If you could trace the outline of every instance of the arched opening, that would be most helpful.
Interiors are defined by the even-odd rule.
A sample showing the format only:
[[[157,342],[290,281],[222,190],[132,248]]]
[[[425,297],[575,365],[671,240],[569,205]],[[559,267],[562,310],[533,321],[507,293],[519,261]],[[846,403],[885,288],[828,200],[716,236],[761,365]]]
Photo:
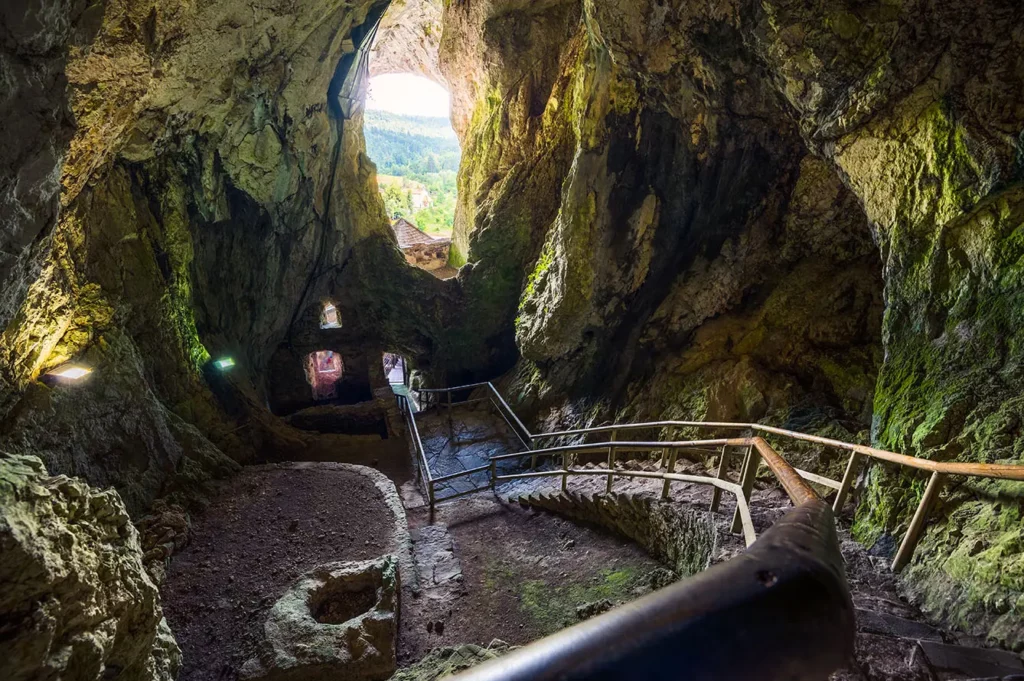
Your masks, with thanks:
[[[383,365],[384,373],[390,385],[408,385],[408,368],[405,359],[400,354],[385,352],[383,355]]]
[[[329,349],[308,354],[306,361],[306,375],[312,390],[312,395],[315,402],[325,402],[339,398],[339,384],[344,373],[344,365],[340,354]]]
[[[320,323],[320,329],[333,329],[342,328],[342,323],[340,310],[331,302],[326,302],[322,309]]]
[[[369,82],[364,123],[367,154],[377,164],[379,189],[401,249],[410,265],[425,269],[443,280],[456,276],[457,271],[448,265],[457,196],[457,175],[461,158],[459,142],[450,120],[450,97],[446,89],[433,80],[409,73],[388,73],[372,77]]]

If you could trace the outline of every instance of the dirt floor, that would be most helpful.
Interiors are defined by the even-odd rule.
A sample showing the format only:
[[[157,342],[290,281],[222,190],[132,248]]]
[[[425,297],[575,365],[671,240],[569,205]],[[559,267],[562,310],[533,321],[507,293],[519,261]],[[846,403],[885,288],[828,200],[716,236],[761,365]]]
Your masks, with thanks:
[[[403,609],[402,644],[400,665],[416,661],[433,648],[468,643],[487,645],[495,638],[519,646],[580,621],[576,608],[606,601],[618,605],[650,591],[651,576],[665,574],[662,565],[634,545],[596,529],[587,528],[549,514],[530,511],[502,503],[487,492],[439,507],[435,523],[447,525],[462,571],[462,594],[441,603],[431,603],[425,597]],[[410,512],[410,527],[426,524],[426,512],[416,508]]]
[[[393,517],[380,492],[367,477],[340,470],[284,470],[262,467],[245,470],[231,481],[201,514],[194,517],[191,543],[172,559],[162,591],[164,612],[183,653],[183,666],[177,681],[232,681],[243,663],[255,654],[255,642],[271,605],[298,576],[319,564],[332,561],[372,559],[386,552],[393,533]]]

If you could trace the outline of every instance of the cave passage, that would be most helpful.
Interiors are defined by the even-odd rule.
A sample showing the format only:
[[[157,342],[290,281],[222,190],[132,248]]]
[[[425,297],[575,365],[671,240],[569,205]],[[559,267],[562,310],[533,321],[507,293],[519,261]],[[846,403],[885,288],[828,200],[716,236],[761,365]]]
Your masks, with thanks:
[[[341,314],[336,305],[329,302],[324,305],[321,316],[320,329],[333,329],[342,328],[342,323]]]
[[[383,355],[383,367],[385,375],[390,385],[402,385],[406,384],[408,376],[406,362],[405,358],[398,354],[385,352]]]

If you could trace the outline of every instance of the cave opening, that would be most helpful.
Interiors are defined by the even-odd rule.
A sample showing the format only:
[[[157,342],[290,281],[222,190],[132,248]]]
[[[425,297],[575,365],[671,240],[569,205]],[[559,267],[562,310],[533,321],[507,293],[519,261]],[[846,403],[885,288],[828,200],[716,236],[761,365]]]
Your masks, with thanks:
[[[384,352],[382,361],[384,372],[389,384],[393,386],[398,385],[408,385],[408,379],[407,364],[405,358],[396,353]]]
[[[341,314],[336,305],[332,302],[328,301],[324,305],[321,312],[320,329],[337,329],[342,328],[342,321]]]
[[[451,279],[458,272],[448,264],[457,198],[457,177],[461,159],[461,148],[450,118],[450,96],[446,88],[434,80],[408,72],[375,74],[369,81],[364,119],[364,132],[367,154],[376,163],[378,187],[399,246],[409,264],[428,271],[441,279]]]
[[[306,369],[307,379],[311,387],[313,399],[317,402],[325,402],[335,399],[339,396],[338,385],[344,374],[344,364],[340,353],[329,350],[323,350],[308,354],[306,362]]]

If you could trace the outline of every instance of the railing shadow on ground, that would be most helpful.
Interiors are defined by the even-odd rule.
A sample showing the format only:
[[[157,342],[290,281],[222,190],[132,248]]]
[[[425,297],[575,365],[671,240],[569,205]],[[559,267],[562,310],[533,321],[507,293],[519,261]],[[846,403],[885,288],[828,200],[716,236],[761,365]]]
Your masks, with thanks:
[[[436,503],[481,491],[474,490],[438,499],[434,486],[451,479],[488,470],[491,489],[501,482],[527,478],[559,476],[565,491],[570,476],[606,475],[606,490],[611,491],[615,477],[662,479],[662,498],[668,498],[673,481],[713,486],[712,511],[718,510],[722,490],[737,498],[731,532],[742,532],[748,549],[738,556],[690,578],[560,632],[457,676],[465,681],[499,681],[557,679],[822,679],[849,660],[853,651],[854,619],[833,517],[842,509],[865,457],[932,473],[931,477],[891,567],[897,572],[908,563],[926,524],[928,512],[948,475],[1024,480],[1024,466],[939,462],[755,423],[665,421],[623,424],[532,434],[490,382],[440,389],[415,389],[424,405],[447,406],[488,399],[524,446],[524,451],[492,457],[487,465],[447,476],[432,477],[417,427],[414,407],[407,397],[397,396],[417,452],[421,481],[427,491],[432,521]],[[794,468],[759,433],[813,443],[851,452],[841,481]],[[748,509],[754,481],[763,461],[796,506],[757,539]],[[743,437],[679,441],[619,440],[620,433],[678,428],[746,431]],[[722,449],[716,476],[697,476],[674,473],[679,453],[687,450]],[[663,472],[616,468],[616,459],[623,452],[660,454]],[[530,457],[532,471],[499,475],[498,464],[505,459]],[[604,453],[608,465],[602,469],[573,468],[580,454]],[[737,484],[728,479],[730,455],[735,447],[745,450]],[[831,507],[821,499],[808,482],[834,489],[837,495]],[[537,448],[539,441],[580,438],[584,442]],[[484,391],[485,397],[453,402],[453,394]],[[553,470],[535,470],[542,456],[561,464]],[[587,443],[586,437],[608,433],[608,441]]]

